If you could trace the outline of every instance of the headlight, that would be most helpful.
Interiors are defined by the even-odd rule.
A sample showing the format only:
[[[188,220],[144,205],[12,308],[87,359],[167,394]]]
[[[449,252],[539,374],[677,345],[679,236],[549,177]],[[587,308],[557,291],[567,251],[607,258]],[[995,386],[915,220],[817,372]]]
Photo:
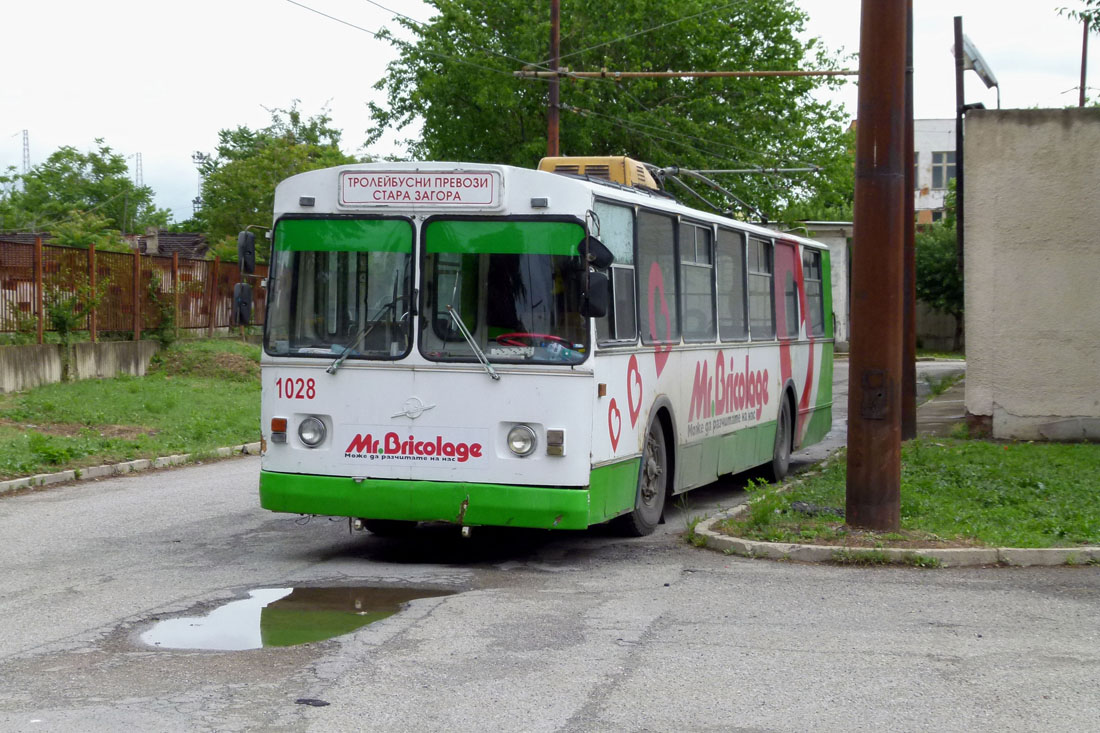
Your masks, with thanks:
[[[299,424],[298,431],[298,435],[303,444],[312,448],[316,447],[324,441],[326,434],[326,429],[322,420],[316,417],[311,416],[306,418]]]
[[[535,450],[537,443],[537,438],[535,433],[529,426],[523,425],[517,425],[510,430],[507,436],[507,441],[509,449],[515,454],[522,457],[530,454]]]

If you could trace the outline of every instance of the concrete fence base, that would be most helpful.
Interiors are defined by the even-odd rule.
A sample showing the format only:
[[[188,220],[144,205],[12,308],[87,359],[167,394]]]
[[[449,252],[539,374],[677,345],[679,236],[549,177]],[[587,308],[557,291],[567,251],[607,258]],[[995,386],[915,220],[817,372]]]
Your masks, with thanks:
[[[158,344],[153,341],[81,342],[73,345],[70,373],[73,379],[106,378],[124,374],[139,376],[144,375],[152,357],[157,352]],[[25,390],[44,384],[60,382],[62,372],[61,347],[57,345],[0,346],[0,393]]]

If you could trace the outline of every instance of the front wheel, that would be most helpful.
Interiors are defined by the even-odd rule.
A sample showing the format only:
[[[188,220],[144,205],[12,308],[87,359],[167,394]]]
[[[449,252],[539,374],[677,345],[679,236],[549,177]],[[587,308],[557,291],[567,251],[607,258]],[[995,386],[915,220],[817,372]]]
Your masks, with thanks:
[[[659,422],[655,421],[648,431],[639,474],[635,507],[632,512],[617,518],[616,523],[623,533],[632,536],[644,536],[652,533],[661,519],[670,479],[668,453],[664,432]]]
[[[789,400],[784,396],[777,419],[775,440],[772,459],[767,469],[771,481],[779,482],[786,476],[789,470],[791,453],[791,437],[793,433],[791,408]]]

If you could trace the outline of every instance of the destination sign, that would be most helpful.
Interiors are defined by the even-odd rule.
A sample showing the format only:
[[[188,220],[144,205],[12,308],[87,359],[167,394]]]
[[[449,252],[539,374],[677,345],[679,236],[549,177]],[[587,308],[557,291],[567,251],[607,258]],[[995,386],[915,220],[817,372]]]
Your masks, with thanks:
[[[499,175],[491,171],[432,171],[418,172],[396,171],[344,171],[340,177],[340,203],[346,206],[371,206],[376,205],[482,207],[496,205],[499,201]]]

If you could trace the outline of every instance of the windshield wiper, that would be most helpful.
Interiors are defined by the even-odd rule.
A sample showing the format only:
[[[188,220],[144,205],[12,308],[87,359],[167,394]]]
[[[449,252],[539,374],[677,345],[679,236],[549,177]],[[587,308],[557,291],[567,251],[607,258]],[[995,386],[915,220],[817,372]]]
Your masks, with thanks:
[[[473,337],[465,325],[462,321],[457,309],[447,303],[446,307],[452,319],[458,328],[461,334],[470,346],[481,363],[485,368],[490,377],[494,380],[499,380],[500,376],[489,362],[485,354],[475,341]]]
[[[361,343],[381,321],[387,310],[392,310],[396,315],[396,300],[381,307],[375,318],[363,325],[354,342],[345,347],[344,349],[326,370],[327,373],[334,374],[350,354],[354,350],[358,348]]]

